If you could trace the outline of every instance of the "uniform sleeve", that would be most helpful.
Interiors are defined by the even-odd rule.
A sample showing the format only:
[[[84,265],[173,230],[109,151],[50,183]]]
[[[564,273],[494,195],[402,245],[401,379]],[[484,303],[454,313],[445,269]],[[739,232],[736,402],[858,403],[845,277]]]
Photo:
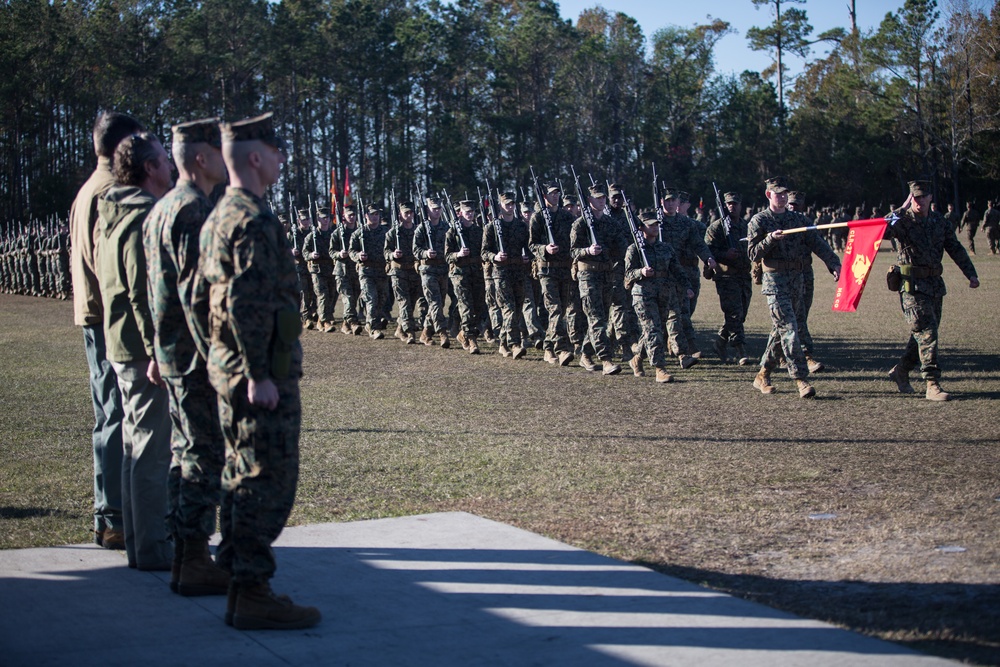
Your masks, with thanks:
[[[634,244],[629,246],[625,254],[625,283],[634,283],[639,282],[645,279],[641,272],[644,267],[639,249]]]
[[[748,227],[748,253],[751,261],[759,261],[768,253],[777,241],[769,236],[767,228],[763,223],[763,219],[758,216],[753,217]]]
[[[129,299],[147,357],[154,359],[154,340],[155,330],[152,314],[150,310],[145,253],[142,236],[142,217],[130,223],[129,228],[122,238],[122,259],[125,281]]]
[[[806,232],[806,241],[811,251],[815,254],[824,262],[831,273],[840,271],[841,267],[841,262],[839,257],[830,246],[819,234],[816,230],[810,230]]]
[[[236,344],[243,359],[248,378],[259,382],[270,378],[269,349],[275,322],[275,305],[273,299],[277,288],[276,279],[280,248],[273,237],[259,221],[255,220],[247,226],[243,236],[234,240],[233,247],[234,274],[228,285],[229,322]]]
[[[570,234],[571,256],[573,260],[588,256],[587,250],[590,246],[589,237],[584,229],[585,223],[581,217],[573,223]]]

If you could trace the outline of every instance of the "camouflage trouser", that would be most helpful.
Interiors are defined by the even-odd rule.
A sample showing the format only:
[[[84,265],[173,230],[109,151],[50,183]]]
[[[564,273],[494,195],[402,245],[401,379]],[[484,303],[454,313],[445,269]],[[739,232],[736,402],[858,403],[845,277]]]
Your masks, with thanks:
[[[306,268],[297,269],[297,274],[299,282],[300,298],[300,311],[301,317],[305,320],[315,320],[317,315],[317,307],[316,296],[312,286],[310,275]]]
[[[657,368],[666,368],[668,352],[664,334],[664,324],[662,315],[669,312],[672,288],[663,288],[655,295],[645,295],[633,294],[632,298],[635,311],[642,333],[639,343],[640,357],[645,356],[649,358],[653,366]]]
[[[668,347],[669,353],[674,356],[691,353],[696,347],[694,330],[690,314],[690,300],[687,296],[685,290],[679,286],[673,286],[675,293],[670,301],[670,308],[667,319]]]
[[[335,279],[332,273],[310,273],[311,281],[317,304],[317,310],[319,321],[332,323],[334,319],[334,312],[337,296],[337,292]]]
[[[231,504],[231,494],[221,495],[221,480],[225,457],[225,443],[219,422],[218,395],[209,382],[206,369],[198,368],[187,375],[179,377],[165,377],[170,403],[172,457],[168,474],[168,497],[169,503],[168,530],[179,539],[207,538],[215,532],[216,508],[220,503],[227,507]],[[222,537],[223,543],[228,543],[230,537],[224,531]]]
[[[485,286],[482,272],[478,268],[466,270],[463,274],[449,276],[454,291],[461,323],[461,328],[467,337],[476,338],[480,335],[479,327],[485,312]]]
[[[986,233],[991,253],[996,255],[1000,250],[1000,226],[991,226],[987,228]]]
[[[701,272],[697,265],[693,267],[685,266],[681,267],[687,273],[691,288],[694,293],[694,297],[689,299],[688,310],[688,316],[689,320],[694,314],[700,294],[701,280]]]
[[[360,299],[364,305],[366,312],[366,324],[370,330],[380,330],[385,329],[388,321],[388,314],[386,310],[386,304],[390,302],[391,293],[388,276],[384,275],[359,275],[361,291]]]
[[[448,320],[444,306],[449,284],[447,273],[437,271],[433,272],[421,271],[420,278],[424,297],[427,302],[427,317],[425,323],[425,328],[432,329],[434,333],[440,334],[449,332]]]
[[[503,317],[497,294],[497,280],[495,275],[486,276],[484,273],[485,296],[488,318],[488,323],[497,337],[502,329]]]
[[[969,249],[975,255],[975,236],[978,229],[978,225],[969,225],[966,230]]]
[[[720,307],[724,316],[724,323],[718,332],[718,336],[732,345],[745,344],[745,334],[744,325],[747,315],[752,292],[752,286],[750,278],[746,277],[719,278],[715,283],[720,302]]]
[[[524,276],[524,300],[522,306],[523,321],[525,329],[524,330],[531,339],[543,335],[543,329],[539,315],[539,308],[534,291],[535,285],[534,279],[530,276],[530,270],[527,269],[523,272]]]
[[[806,354],[811,354],[814,349],[813,341],[808,326],[808,317],[813,301],[814,293],[815,275],[811,264],[802,271],[802,306],[797,312],[798,317],[797,322],[799,337],[803,349]]]
[[[523,310],[525,284],[522,271],[516,270],[512,271],[495,271],[494,276],[496,287],[496,298],[502,314],[502,325],[499,338],[501,343],[509,348],[515,346],[520,346],[522,342]]]
[[[777,294],[767,294],[766,297],[773,326],[766,344],[761,360],[761,366],[769,371],[776,369],[783,357],[787,362],[788,374],[793,379],[805,379],[809,373],[802,344],[799,335],[797,322],[802,305],[802,275],[798,275],[785,277],[782,287]]]
[[[624,286],[624,264],[622,263],[614,270],[612,302],[610,312],[610,321],[613,327],[617,340],[622,347],[623,359],[628,360],[632,358],[631,346],[639,339],[640,329],[630,293]]]
[[[220,516],[223,534],[228,532],[232,539],[228,548],[220,548],[217,555],[218,565],[231,573],[235,582],[241,584],[265,583],[274,575],[276,565],[271,545],[283,529],[293,506],[298,479],[301,408],[298,378],[275,381],[280,400],[274,411],[249,404],[247,381],[237,376],[232,379],[226,392],[220,395],[219,416],[226,443],[226,461],[222,477],[222,489],[232,494],[231,509]]]
[[[904,352],[900,359],[900,366],[907,372],[919,366],[922,378],[926,380],[936,380],[940,378],[941,372],[938,363],[938,330],[942,314],[943,296],[927,296],[922,294],[901,292],[899,297],[905,318],[911,329],[911,333]]]
[[[548,325],[544,345],[545,349],[557,352],[567,351],[572,353],[578,345],[582,345],[586,334],[586,323],[582,310],[578,285],[571,277],[569,269],[555,269],[564,273],[539,276],[544,303],[548,316]]]
[[[612,301],[614,272],[610,271],[579,271],[578,280],[582,307],[587,319],[588,330],[587,342],[584,346],[585,353],[594,354],[602,361],[611,361],[613,354],[608,337],[608,313]]]
[[[397,270],[391,277],[391,283],[397,310],[397,323],[404,333],[415,333],[421,329],[423,319],[419,304],[423,294],[419,275],[413,270]]]
[[[356,273],[351,272],[344,275],[336,275],[336,286],[342,302],[344,321],[350,324],[359,323],[358,302],[360,294],[360,282]]]

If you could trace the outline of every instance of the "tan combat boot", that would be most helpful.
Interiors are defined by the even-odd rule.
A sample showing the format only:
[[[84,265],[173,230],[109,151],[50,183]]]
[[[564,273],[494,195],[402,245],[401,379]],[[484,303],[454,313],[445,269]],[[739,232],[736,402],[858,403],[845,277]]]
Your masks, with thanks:
[[[456,340],[457,340],[464,350],[468,351],[468,340],[463,331],[459,331],[456,336]]]
[[[926,394],[925,396],[927,400],[936,401],[948,401],[951,395],[944,391],[937,380],[927,380],[926,385]]]
[[[599,367],[589,355],[583,354],[580,359],[580,366],[586,370],[592,372],[597,371]]]
[[[405,342],[408,345],[414,345],[418,343],[417,339],[413,333],[406,333]]]
[[[433,340],[432,335],[430,329],[425,328],[422,332],[419,341],[426,346],[433,346]]]
[[[449,337],[447,333],[441,333],[439,337],[441,349],[450,349],[450,341]]]
[[[621,371],[621,366],[617,364],[610,360],[602,360],[602,375],[618,375]]]
[[[645,373],[641,357],[638,355],[634,355],[629,362],[631,368],[635,377],[645,377]]]
[[[347,321],[343,321],[340,332],[345,335],[352,335],[353,333],[350,326]]]
[[[470,354],[475,355],[480,354],[480,349],[475,338],[470,337],[468,340],[468,347],[467,349]]]
[[[656,367],[656,383],[669,383],[673,382],[673,378],[664,367]]]
[[[274,629],[300,629],[312,627],[322,619],[318,608],[296,605],[285,596],[278,596],[273,593],[268,583],[261,584],[242,584],[238,589],[233,617],[233,627],[243,630]]]
[[[569,351],[563,351],[558,354],[558,365],[564,367],[569,365],[569,363],[573,361],[574,357],[573,353]]]
[[[762,367],[752,383],[754,387],[764,394],[772,394],[777,391],[770,381],[770,371],[763,367]]]
[[[892,381],[896,383],[898,392],[904,394],[912,394],[916,392],[910,382],[908,373],[898,364],[892,368],[888,374],[888,378]]]
[[[511,351],[504,343],[500,343],[498,347],[498,351],[501,356],[505,358],[509,358],[513,355]]]
[[[554,366],[558,364],[559,361],[553,350],[549,349],[544,349],[543,360],[547,363]]]
[[[815,359],[810,355],[806,354],[807,367],[810,373],[816,373],[824,370],[825,367],[823,363]]]
[[[406,337],[402,329],[401,325],[397,324],[394,334],[394,337],[402,341],[405,341]]]
[[[370,337],[374,340],[380,340],[384,338],[384,334],[382,330],[378,329],[373,329],[370,333]]]
[[[692,355],[679,355],[678,357],[680,365],[683,369],[688,369],[697,363],[698,359]]]
[[[189,596],[221,595],[227,592],[230,581],[230,574],[217,566],[213,560],[209,551],[207,538],[185,540],[183,547],[183,556],[177,591],[180,595]]]
[[[513,359],[520,359],[524,357],[527,352],[525,347],[521,345],[514,345],[511,350],[511,355]]]
[[[358,336],[363,333],[364,327],[360,322],[356,322],[351,325],[352,331],[354,335]]]
[[[816,394],[815,389],[806,380],[798,379],[796,381],[800,398],[813,398]]]

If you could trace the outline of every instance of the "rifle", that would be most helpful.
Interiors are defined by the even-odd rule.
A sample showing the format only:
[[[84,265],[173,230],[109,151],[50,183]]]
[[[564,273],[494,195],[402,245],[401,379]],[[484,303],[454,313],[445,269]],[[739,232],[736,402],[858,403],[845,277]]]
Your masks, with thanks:
[[[419,185],[417,187],[417,192],[420,202],[418,209],[421,215],[421,221],[425,229],[427,235],[428,251],[434,251],[432,234],[429,217],[425,211],[424,206],[425,199]]]
[[[361,248],[361,253],[366,253],[364,238],[364,231],[368,221],[363,217],[356,231],[359,235]],[[360,211],[365,211],[363,201],[360,192],[357,197],[357,204]]]
[[[396,250],[401,251],[400,242],[399,222],[397,215],[397,206],[394,187],[391,190],[390,195],[391,215],[390,217],[392,229],[394,230],[396,237]]]
[[[656,172],[655,163],[652,163],[653,187],[654,208],[656,212],[656,216],[659,223],[658,239],[661,243],[663,240],[663,212],[659,194],[659,189],[658,180]]]
[[[318,253],[318,221],[314,213],[313,204],[310,194],[307,197],[309,216],[313,229],[314,253]]]
[[[491,189],[488,178],[486,179],[487,191],[487,202],[493,222],[497,238],[499,252],[506,254],[503,243],[503,234],[501,226],[501,218],[497,212],[492,198]]]
[[[461,223],[456,219],[451,199],[446,190],[445,189],[442,193],[448,209],[449,221],[452,225],[460,241],[460,247],[463,249],[467,247],[461,229]]]
[[[624,200],[624,210],[627,222],[633,237],[634,242],[639,251],[643,261],[644,267],[648,268],[650,265],[644,249],[644,241],[642,233],[634,219],[630,203],[623,188],[622,190],[622,196]]]
[[[548,209],[547,201],[544,198],[540,184],[532,166],[529,166],[532,178],[533,187],[535,191],[535,196],[539,203],[541,212],[546,226],[548,240],[550,245],[556,245],[552,230],[553,223],[551,213]]]
[[[575,167],[571,166],[573,176],[577,194],[580,200],[583,217],[588,228],[591,241],[591,245],[598,245],[594,228],[594,223],[593,214],[589,206],[589,200],[584,196],[579,179],[575,171]]]
[[[486,215],[483,204],[483,198],[481,190],[477,185],[477,193],[479,209],[480,216],[482,223],[483,228],[487,223]]]
[[[731,236],[731,228],[732,222],[727,210],[724,208],[719,191],[714,181],[713,182],[713,187],[715,195],[716,203],[722,222],[728,245],[732,249],[736,247]]]

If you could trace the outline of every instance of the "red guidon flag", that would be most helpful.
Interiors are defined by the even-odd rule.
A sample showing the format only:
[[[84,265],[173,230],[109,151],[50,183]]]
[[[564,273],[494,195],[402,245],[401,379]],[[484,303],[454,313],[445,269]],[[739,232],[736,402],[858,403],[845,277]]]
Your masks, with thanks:
[[[337,195],[336,178],[336,171],[334,167],[331,171],[331,217],[335,224],[339,224]]]
[[[885,217],[852,221],[848,223],[849,232],[845,248],[840,275],[833,304],[832,310],[843,312],[855,312],[861,297],[873,263],[883,238],[884,233],[889,221]]]
[[[353,205],[353,198],[350,183],[349,175],[349,171],[347,167],[345,167],[344,192],[344,198],[343,205],[346,207]]]

